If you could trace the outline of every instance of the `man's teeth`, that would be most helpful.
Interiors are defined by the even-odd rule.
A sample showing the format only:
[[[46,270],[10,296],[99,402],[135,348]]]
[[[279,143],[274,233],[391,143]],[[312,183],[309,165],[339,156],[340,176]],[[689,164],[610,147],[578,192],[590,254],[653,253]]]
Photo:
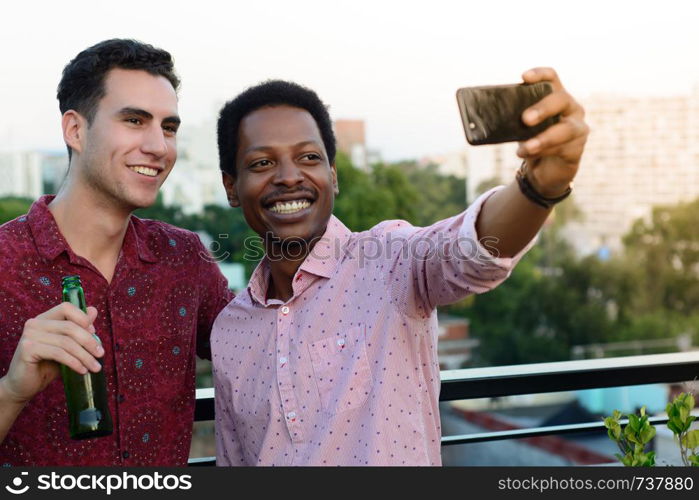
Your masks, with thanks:
[[[271,208],[270,206],[270,211],[277,213],[285,214],[294,213],[309,207],[312,203],[307,200],[299,200],[297,201],[283,202],[279,202],[275,203]]]
[[[150,177],[154,177],[158,174],[158,170],[154,168],[152,168],[141,166],[130,166],[129,168],[134,171],[140,174],[145,175]]]

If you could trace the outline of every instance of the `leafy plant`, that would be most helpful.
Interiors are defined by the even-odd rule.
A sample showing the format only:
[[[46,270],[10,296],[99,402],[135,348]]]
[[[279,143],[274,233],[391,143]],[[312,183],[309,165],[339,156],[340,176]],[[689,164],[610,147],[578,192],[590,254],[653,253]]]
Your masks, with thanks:
[[[689,430],[696,417],[690,414],[696,404],[692,393],[681,393],[672,402],[667,405],[666,409],[669,419],[667,426],[673,433],[679,445],[682,462],[686,466],[699,466],[699,430]]]
[[[622,414],[617,410],[614,411],[612,416],[605,418],[604,424],[608,431],[609,438],[616,442],[622,454],[614,454],[625,466],[655,466],[655,452],[651,451],[645,453],[645,447],[653,438],[656,434],[656,430],[654,426],[650,424],[649,419],[645,412],[645,406],[640,411],[640,415],[628,414],[628,422],[626,426],[622,428],[620,421]]]
[[[639,415],[633,414],[628,414],[628,424],[623,428],[620,421],[622,416],[621,412],[614,410],[613,415],[604,419],[604,424],[610,439],[618,444],[621,454],[614,454],[624,466],[655,466],[655,452],[645,452],[645,447],[653,438],[656,434],[656,428],[651,424],[643,406]],[[695,399],[691,393],[681,393],[672,402],[668,403],[666,410],[669,419],[667,426],[672,431],[679,446],[682,461],[685,466],[699,466],[699,430],[690,430],[692,424],[696,419],[691,413],[695,405]]]

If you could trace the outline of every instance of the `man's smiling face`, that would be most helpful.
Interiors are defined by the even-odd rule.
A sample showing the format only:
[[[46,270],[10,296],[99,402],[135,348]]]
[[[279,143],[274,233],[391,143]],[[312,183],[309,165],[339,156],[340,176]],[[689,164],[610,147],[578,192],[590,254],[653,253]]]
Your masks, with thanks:
[[[92,124],[88,125],[83,117],[81,123],[85,123],[81,143],[72,147],[80,157],[80,174],[83,181],[104,200],[129,210],[151,206],[155,201],[160,187],[174,166],[177,156],[176,135],[180,120],[177,114],[178,105],[176,92],[172,85],[165,77],[152,75],[142,70],[128,70],[116,68],[110,71],[105,78],[105,95],[100,101]]]
[[[248,114],[240,122],[236,163],[236,178],[224,173],[224,183],[232,207],[241,206],[247,222],[254,231],[264,238],[271,236],[283,240],[302,240],[308,242],[323,235],[333,209],[334,197],[338,192],[335,164],[330,164],[318,126],[310,113],[303,109],[286,105],[262,107]]]

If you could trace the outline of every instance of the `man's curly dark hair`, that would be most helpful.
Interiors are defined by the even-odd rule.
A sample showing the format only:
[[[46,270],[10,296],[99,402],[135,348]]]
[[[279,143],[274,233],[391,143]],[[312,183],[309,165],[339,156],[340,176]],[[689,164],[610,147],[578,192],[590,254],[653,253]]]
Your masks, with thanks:
[[[106,75],[109,71],[116,68],[131,70],[143,70],[154,76],[163,76],[171,83],[176,92],[179,87],[180,81],[174,70],[173,59],[169,52],[135,40],[127,39],[109,39],[96,44],[82,51],[65,66],[57,91],[60,110],[62,114],[71,109],[76,111],[85,117],[89,125],[92,124],[99,102],[106,95],[105,84]],[[68,146],[69,157],[73,151]]]
[[[326,106],[314,91],[293,82],[278,80],[269,80],[249,88],[224,105],[220,112],[217,126],[220,170],[236,178],[236,157],[238,149],[238,139],[240,123],[249,114],[263,107],[286,105],[306,110],[314,119],[319,129],[328,156],[329,164],[334,163],[336,152],[336,142],[331,119]]]

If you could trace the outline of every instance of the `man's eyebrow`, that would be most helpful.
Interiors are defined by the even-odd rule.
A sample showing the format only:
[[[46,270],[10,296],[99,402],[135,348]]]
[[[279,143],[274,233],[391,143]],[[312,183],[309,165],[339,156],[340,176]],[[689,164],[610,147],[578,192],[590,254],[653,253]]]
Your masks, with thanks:
[[[124,116],[138,116],[144,119],[150,120],[154,118],[152,114],[145,110],[139,108],[127,107],[123,107],[118,113],[119,115]],[[174,115],[173,116],[169,116],[163,119],[163,123],[177,124],[178,126],[181,122],[180,116]]]
[[[245,150],[243,154],[248,154],[252,152],[259,152],[257,151],[264,152],[269,151],[275,148],[271,146],[258,146],[256,147],[251,147]],[[292,147],[297,148],[307,146],[309,145],[314,146],[320,146],[320,143],[314,140],[308,140],[306,141],[302,141],[293,145]]]
[[[163,123],[166,123],[180,125],[181,121],[180,117],[176,115],[172,115],[174,116],[170,116],[163,119]]]
[[[153,115],[147,111],[139,108],[125,107],[119,110],[118,114],[124,116],[129,115],[133,115],[141,117],[147,119],[152,119]]]
[[[306,140],[308,141],[303,141],[298,143],[293,146],[296,147],[302,147],[310,145],[313,146],[321,146],[319,145],[321,144],[314,140]]]

